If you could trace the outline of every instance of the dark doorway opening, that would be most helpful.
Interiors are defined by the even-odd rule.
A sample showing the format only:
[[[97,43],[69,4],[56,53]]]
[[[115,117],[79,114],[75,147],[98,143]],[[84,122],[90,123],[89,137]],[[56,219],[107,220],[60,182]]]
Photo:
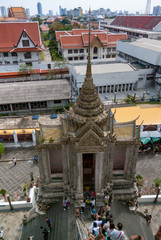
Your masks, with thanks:
[[[91,153],[88,154],[83,154],[83,187],[86,188],[84,187],[89,187],[91,191],[92,190],[96,189],[95,188],[95,154]]]

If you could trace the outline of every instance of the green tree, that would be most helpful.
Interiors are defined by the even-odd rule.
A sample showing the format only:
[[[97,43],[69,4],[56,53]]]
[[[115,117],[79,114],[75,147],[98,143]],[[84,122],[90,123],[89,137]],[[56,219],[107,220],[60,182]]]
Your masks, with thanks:
[[[60,22],[64,25],[71,24],[71,21],[66,17]]]
[[[27,74],[31,73],[32,71],[31,72],[32,68],[32,67],[26,64],[21,64],[19,67],[19,75],[23,76],[21,77],[26,76],[26,80],[27,78]]]
[[[67,68],[67,66],[69,63],[67,59],[65,58],[61,59],[63,60],[59,60],[55,61],[54,66],[54,67],[59,69],[60,70],[61,78],[63,78],[63,69],[66,68]]]
[[[35,17],[31,20],[34,21],[38,21],[39,23],[39,25],[41,25],[43,21],[40,17]]]
[[[156,191],[156,196],[154,202],[155,203],[159,202],[158,201],[158,198],[160,191],[161,179],[160,178],[156,178],[152,181],[155,183]]]

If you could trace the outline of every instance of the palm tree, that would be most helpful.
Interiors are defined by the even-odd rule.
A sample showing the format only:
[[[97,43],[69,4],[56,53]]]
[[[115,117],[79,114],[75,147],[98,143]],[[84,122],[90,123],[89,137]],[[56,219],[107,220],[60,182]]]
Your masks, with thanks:
[[[160,178],[156,178],[152,181],[155,183],[156,191],[156,196],[154,202],[155,203],[159,202],[158,201],[158,198],[160,191],[161,179]]]

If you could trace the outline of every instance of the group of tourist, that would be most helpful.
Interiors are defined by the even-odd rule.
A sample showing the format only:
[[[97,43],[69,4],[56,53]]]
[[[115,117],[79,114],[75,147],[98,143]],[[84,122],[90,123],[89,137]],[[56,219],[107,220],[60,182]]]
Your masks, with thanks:
[[[155,153],[153,154],[160,152],[161,152],[161,142],[158,141],[157,143],[153,143],[141,144],[141,146],[139,148],[139,153],[143,153],[141,154],[146,153]]]
[[[90,238],[88,239],[92,240],[94,239],[97,240],[126,240],[128,239],[123,230],[123,224],[119,222],[116,227],[113,221],[113,217],[111,213],[112,201],[112,195],[108,196],[108,194],[105,195],[104,201],[105,205],[100,207],[98,212],[96,212],[95,207],[95,203],[94,205],[90,204],[91,212],[92,222],[88,230],[89,230],[89,234]],[[143,240],[143,236],[142,238],[141,235],[137,235],[135,236],[131,236],[130,240]]]

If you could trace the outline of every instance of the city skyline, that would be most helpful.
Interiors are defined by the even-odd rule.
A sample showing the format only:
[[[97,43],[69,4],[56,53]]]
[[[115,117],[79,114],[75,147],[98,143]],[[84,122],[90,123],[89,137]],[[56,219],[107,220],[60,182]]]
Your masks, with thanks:
[[[125,0],[119,1],[121,0],[105,1],[106,0],[94,1],[90,0],[86,1],[85,0],[74,2],[70,0],[68,2],[63,0],[57,1],[58,2],[54,2],[51,0],[44,1],[46,0],[35,1],[29,0],[19,1],[21,0],[7,0],[0,5],[0,6],[11,7],[20,7],[29,8],[30,10],[31,15],[37,14],[37,3],[39,2],[42,4],[43,14],[48,14],[49,10],[53,10],[53,14],[59,13],[59,6],[60,4],[62,8],[72,9],[76,7],[82,7],[83,11],[83,14],[87,9],[88,11],[90,5],[91,9],[92,10],[96,10],[100,8],[104,8],[105,9],[110,8],[112,12],[113,11],[118,10],[116,11],[122,10],[122,11],[126,10],[130,13],[134,13],[138,11],[142,14],[144,14],[147,0],[142,1],[138,0],[133,1]],[[152,0],[151,3],[151,14],[153,11],[153,7],[161,4],[160,0]]]

